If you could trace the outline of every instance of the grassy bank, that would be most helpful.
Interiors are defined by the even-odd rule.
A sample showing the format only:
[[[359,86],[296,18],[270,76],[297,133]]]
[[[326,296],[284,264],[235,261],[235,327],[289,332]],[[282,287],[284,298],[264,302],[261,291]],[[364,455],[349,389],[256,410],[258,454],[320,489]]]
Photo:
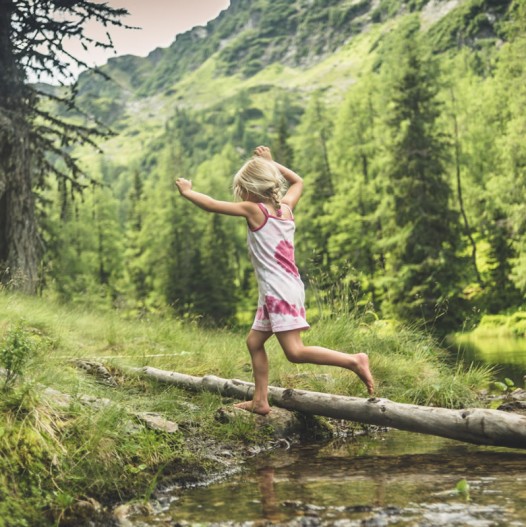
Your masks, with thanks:
[[[479,323],[470,333],[475,336],[480,337],[488,336],[495,337],[505,337],[522,338],[526,337],[526,311],[517,311],[510,314],[483,315]]]
[[[148,365],[195,375],[213,374],[223,377],[251,380],[249,357],[245,348],[243,331],[206,330],[193,323],[164,318],[126,320],[114,312],[98,312],[58,305],[46,300],[1,293],[0,298],[0,333],[3,368],[10,359],[11,369],[19,368],[21,375],[5,387],[0,404],[0,526],[75,523],[75,514],[81,504],[89,504],[92,497],[105,503],[134,498],[148,498],[156,485],[167,480],[191,479],[218,469],[217,462],[210,453],[214,444],[228,445],[234,451],[240,451],[247,445],[268,440],[263,432],[255,432],[253,426],[220,423],[215,420],[216,409],[231,402],[209,393],[194,394],[123,373],[122,367]],[[348,352],[365,351],[369,354],[380,396],[403,402],[452,407],[468,406],[474,403],[477,389],[488,382],[488,371],[447,366],[445,353],[429,338],[417,332],[383,323],[370,315],[355,315],[317,322],[305,336],[306,343],[318,343]],[[333,368],[288,363],[274,341],[268,347],[271,367],[270,382],[275,385],[365,397],[365,389],[352,373]],[[104,363],[114,375],[118,385],[107,386],[79,370],[72,361],[80,358],[90,358]],[[171,434],[150,430],[133,418],[132,412],[157,412],[179,425],[178,432]],[[45,390],[45,386],[73,396],[66,406],[60,406]],[[110,400],[104,407],[82,404],[82,394]],[[27,362],[16,364],[17,356],[27,358]]]

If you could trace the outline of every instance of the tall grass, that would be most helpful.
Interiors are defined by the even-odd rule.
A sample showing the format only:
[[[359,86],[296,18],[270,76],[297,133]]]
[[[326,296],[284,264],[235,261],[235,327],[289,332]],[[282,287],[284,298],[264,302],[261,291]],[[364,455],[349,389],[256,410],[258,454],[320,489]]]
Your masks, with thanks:
[[[120,317],[118,312],[101,313],[52,304],[39,299],[2,294],[0,298],[0,336],[9,327],[23,320],[26,327],[39,341],[45,352],[33,366],[31,374],[33,380],[65,390],[92,391],[107,395],[108,389],[79,374],[70,360],[81,358],[94,359],[116,367],[148,365],[195,375],[213,374],[223,377],[251,380],[250,358],[246,348],[244,331],[213,330],[200,327],[197,323],[166,318],[148,318],[130,321]],[[369,310],[322,316],[303,336],[306,344],[315,344],[349,353],[368,352],[380,395],[403,402],[459,407],[473,403],[476,389],[484,387],[490,380],[490,371],[483,367],[451,365],[451,356],[428,335],[393,322],[380,320]],[[338,368],[292,364],[287,361],[274,338],[268,342],[271,382],[278,385],[356,395],[366,395],[365,388],[353,373]]]
[[[249,356],[245,346],[245,331],[208,330],[193,322],[161,317],[127,320],[115,312],[100,312],[0,292],[0,340],[15,327],[23,331],[35,350],[15,384],[0,400],[0,497],[0,525],[46,524],[39,510],[46,510],[49,522],[70,517],[72,507],[81,496],[95,496],[106,500],[149,495],[159,478],[215,469],[216,464],[208,457],[210,441],[258,441],[253,427],[221,424],[214,419],[219,406],[230,403],[211,393],[193,394],[122,372],[125,366],[151,366],[196,375],[214,374],[222,377],[252,380]],[[403,402],[459,408],[474,403],[477,389],[489,383],[490,372],[483,368],[451,366],[446,353],[427,335],[380,320],[367,310],[360,313],[338,313],[321,317],[304,336],[306,344],[316,344],[350,353],[361,351],[368,352],[380,396]],[[339,394],[366,396],[365,388],[355,375],[344,369],[289,363],[275,340],[271,339],[268,345],[271,384]],[[79,371],[72,361],[79,358],[94,359],[106,364],[118,381],[118,387],[110,387]],[[149,430],[134,419],[133,412],[158,412],[179,425],[179,432],[170,435]],[[74,397],[66,407],[60,407],[43,390],[48,386]],[[92,407],[82,404],[80,395],[89,395],[110,400],[108,406]]]

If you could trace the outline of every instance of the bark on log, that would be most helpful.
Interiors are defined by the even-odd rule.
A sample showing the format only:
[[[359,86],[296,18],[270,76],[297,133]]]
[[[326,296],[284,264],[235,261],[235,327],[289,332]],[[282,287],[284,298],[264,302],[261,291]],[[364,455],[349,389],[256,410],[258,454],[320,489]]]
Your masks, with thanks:
[[[279,388],[270,386],[269,391],[270,403],[285,409],[316,415],[400,429],[412,432],[434,435],[474,444],[526,449],[526,417],[501,411],[475,408],[457,410],[400,403],[381,398],[373,398],[367,399],[300,390]],[[225,379],[210,375],[203,377],[199,377],[147,367],[132,369],[162,382],[166,382],[195,391],[203,390],[216,393],[220,395],[245,400],[251,399],[254,387],[253,383],[232,379]]]

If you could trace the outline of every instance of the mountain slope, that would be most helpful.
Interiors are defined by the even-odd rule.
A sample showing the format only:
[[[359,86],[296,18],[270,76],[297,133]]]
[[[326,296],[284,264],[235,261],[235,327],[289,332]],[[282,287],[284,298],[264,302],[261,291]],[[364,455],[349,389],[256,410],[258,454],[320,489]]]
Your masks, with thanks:
[[[342,95],[366,67],[372,67],[375,51],[385,35],[396,25],[401,16],[412,11],[419,12],[423,31],[427,31],[435,51],[440,52],[464,46],[494,45],[500,34],[501,19],[509,4],[509,0],[296,0],[232,0],[231,6],[204,27],[196,27],[178,36],[170,47],[153,51],[148,57],[121,56],[110,60],[101,68],[113,81],[108,81],[88,70],[79,79],[79,102],[81,107],[104,122],[108,122],[123,135],[112,141],[116,150],[134,151],[133,138],[143,131],[156,135],[176,108],[202,109],[227,101],[242,91],[288,90],[298,97],[317,89],[324,90],[330,98]]]

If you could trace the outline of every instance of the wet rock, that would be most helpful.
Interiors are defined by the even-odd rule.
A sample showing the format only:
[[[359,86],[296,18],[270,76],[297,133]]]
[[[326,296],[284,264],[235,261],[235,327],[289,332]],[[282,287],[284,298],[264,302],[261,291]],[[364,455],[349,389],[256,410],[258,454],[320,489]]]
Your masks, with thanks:
[[[402,511],[399,507],[391,506],[387,506],[382,509],[382,513],[388,516],[395,516],[400,515]]]
[[[300,510],[304,503],[298,500],[286,500],[281,504],[285,507],[297,510]]]
[[[522,389],[518,388],[511,393],[511,398],[518,401],[526,401],[526,389]],[[525,378],[526,380],[526,375]]]
[[[349,513],[359,513],[368,512],[372,511],[372,507],[367,505],[357,505],[355,506],[345,506],[344,510]]]
[[[514,400],[501,404],[497,409],[503,411],[517,413],[522,415],[526,415],[526,401],[520,400]]]
[[[287,508],[300,511],[307,513],[316,514],[320,512],[324,511],[328,508],[322,506],[311,504],[306,503],[299,501],[292,501],[284,501],[283,504],[284,507]]]
[[[87,526],[100,527],[102,526],[113,527],[115,523],[108,513],[98,501],[90,497],[77,501],[66,510],[64,515],[61,520],[60,525],[66,527],[72,527]]]
[[[233,458],[233,453],[230,451],[224,451],[214,452],[212,451],[205,455],[206,459],[210,460],[219,465],[226,466],[231,466]]]
[[[132,527],[133,523],[128,519],[132,515],[150,515],[154,513],[154,510],[152,505],[148,503],[127,503],[118,506],[113,510],[113,514],[112,516],[115,522],[118,527]]]
[[[297,525],[300,527],[318,527],[322,525],[322,521],[319,518],[310,516],[306,516],[299,519]]]
[[[304,432],[304,422],[294,413],[277,407],[273,407],[271,412],[265,416],[252,413],[245,410],[234,407],[228,408],[220,408],[216,414],[216,419],[223,423],[230,423],[241,420],[251,423],[258,429],[266,434],[270,433],[271,436],[276,439],[287,438]]]
[[[371,518],[367,518],[369,519],[362,520],[361,525],[363,527],[383,527],[387,526],[389,522],[387,518],[387,517],[382,514],[378,515]]]
[[[418,525],[425,527],[464,527],[469,525],[471,527],[491,527],[500,523],[504,518],[502,509],[499,506],[456,503],[435,503],[431,504],[420,504],[420,506],[412,511],[419,519]],[[404,513],[411,512],[406,509]],[[498,518],[499,522],[494,521]]]

